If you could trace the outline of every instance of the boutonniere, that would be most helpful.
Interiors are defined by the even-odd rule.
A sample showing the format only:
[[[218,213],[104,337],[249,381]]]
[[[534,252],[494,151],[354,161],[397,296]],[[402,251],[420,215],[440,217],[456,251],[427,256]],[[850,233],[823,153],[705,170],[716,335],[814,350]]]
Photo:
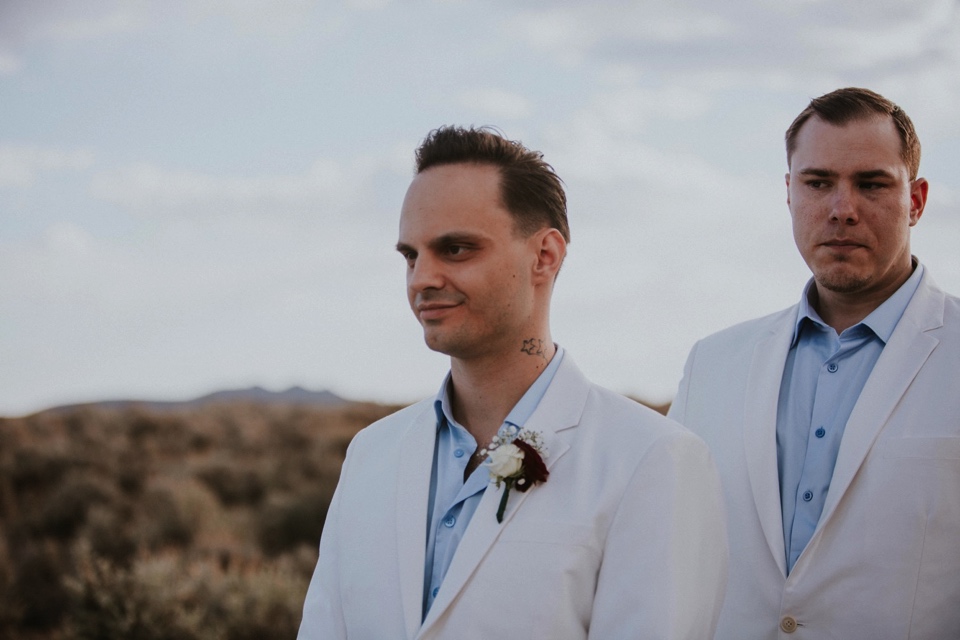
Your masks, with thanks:
[[[491,481],[499,488],[501,484],[505,486],[496,515],[498,523],[502,523],[503,516],[511,489],[515,488],[521,492],[525,492],[535,485],[546,481],[549,474],[543,459],[546,453],[542,438],[540,433],[524,429],[520,430],[512,425],[495,436],[487,448],[480,453],[490,457],[484,464],[488,469]]]

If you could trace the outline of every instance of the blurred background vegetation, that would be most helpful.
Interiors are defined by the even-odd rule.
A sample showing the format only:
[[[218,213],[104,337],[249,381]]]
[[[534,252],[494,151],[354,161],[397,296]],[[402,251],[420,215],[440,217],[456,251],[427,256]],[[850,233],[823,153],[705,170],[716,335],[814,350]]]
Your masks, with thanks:
[[[295,638],[306,588],[315,563],[320,533],[348,443],[359,429],[399,407],[351,402],[329,407],[232,402],[178,410],[155,410],[145,406],[110,407],[93,405],[46,411],[23,418],[0,419],[0,639],[77,639],[186,640],[213,638],[232,640]]]

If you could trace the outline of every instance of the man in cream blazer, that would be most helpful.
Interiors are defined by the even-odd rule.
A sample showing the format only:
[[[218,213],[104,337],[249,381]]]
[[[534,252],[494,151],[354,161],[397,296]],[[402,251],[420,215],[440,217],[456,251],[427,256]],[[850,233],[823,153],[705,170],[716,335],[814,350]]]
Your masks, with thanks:
[[[307,593],[299,638],[304,640],[469,639],[703,639],[713,634],[726,580],[726,537],[718,477],[703,441],[678,425],[641,405],[587,382],[569,355],[551,341],[548,320],[550,294],[569,239],[562,184],[540,155],[486,130],[446,128],[433,131],[417,152],[417,173],[403,204],[398,249],[406,260],[408,295],[429,347],[451,355],[451,371],[437,396],[404,409],[362,430],[350,445],[322,534],[318,564]],[[509,436],[516,427],[531,435],[549,475],[530,486],[492,482],[485,449],[494,437]],[[527,451],[521,472],[534,463]]]
[[[814,274],[800,305],[733,327],[700,341],[690,353],[679,391],[669,415],[704,437],[719,466],[730,526],[730,571],[727,595],[716,638],[733,640],[775,639],[928,640],[960,637],[960,300],[943,292],[909,251],[909,230],[921,216],[926,198],[927,182],[916,176],[920,148],[905,113],[875,93],[860,89],[843,89],[814,100],[788,130],[788,197],[797,245]],[[803,339],[827,335],[833,346],[813,362],[812,372],[802,369]],[[872,368],[844,345],[860,341],[874,350]],[[801,518],[822,488],[822,507],[805,532]],[[834,462],[824,473],[827,486],[817,486],[817,463]],[[808,405],[790,395],[806,384]],[[826,455],[832,431],[841,431],[831,455]]]

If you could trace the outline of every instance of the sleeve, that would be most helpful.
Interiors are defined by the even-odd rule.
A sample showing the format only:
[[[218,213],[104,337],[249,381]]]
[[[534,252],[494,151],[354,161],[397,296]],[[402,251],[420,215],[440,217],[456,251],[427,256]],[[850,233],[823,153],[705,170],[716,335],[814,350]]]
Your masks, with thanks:
[[[339,483],[329,506],[321,536],[318,561],[306,594],[300,628],[297,636],[298,640],[345,640],[347,636],[342,607],[339,581],[340,573],[340,542],[339,523],[344,480],[347,476],[347,469],[350,457],[349,452],[344,462]]]
[[[698,344],[697,342],[691,350],[685,363],[683,376],[680,382],[678,390],[666,416],[684,425],[686,407],[693,367]]]
[[[683,429],[661,438],[643,456],[619,505],[608,533],[596,591],[589,637],[599,640],[642,638],[653,640],[701,640],[713,637],[723,602],[727,579],[728,551],[725,515],[717,472],[706,445],[696,436]]]

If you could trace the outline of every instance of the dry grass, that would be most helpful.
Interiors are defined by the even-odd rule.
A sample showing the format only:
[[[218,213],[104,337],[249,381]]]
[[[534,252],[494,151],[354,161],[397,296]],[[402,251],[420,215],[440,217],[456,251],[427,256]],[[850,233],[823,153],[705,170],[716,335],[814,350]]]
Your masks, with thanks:
[[[292,638],[296,635],[303,598],[315,560],[322,525],[348,442],[360,428],[398,408],[359,403],[328,409],[231,404],[178,413],[152,413],[139,409],[102,409],[83,407],[65,413],[47,412],[19,419],[0,419],[0,638],[70,639],[187,640],[215,637],[231,640]]]

